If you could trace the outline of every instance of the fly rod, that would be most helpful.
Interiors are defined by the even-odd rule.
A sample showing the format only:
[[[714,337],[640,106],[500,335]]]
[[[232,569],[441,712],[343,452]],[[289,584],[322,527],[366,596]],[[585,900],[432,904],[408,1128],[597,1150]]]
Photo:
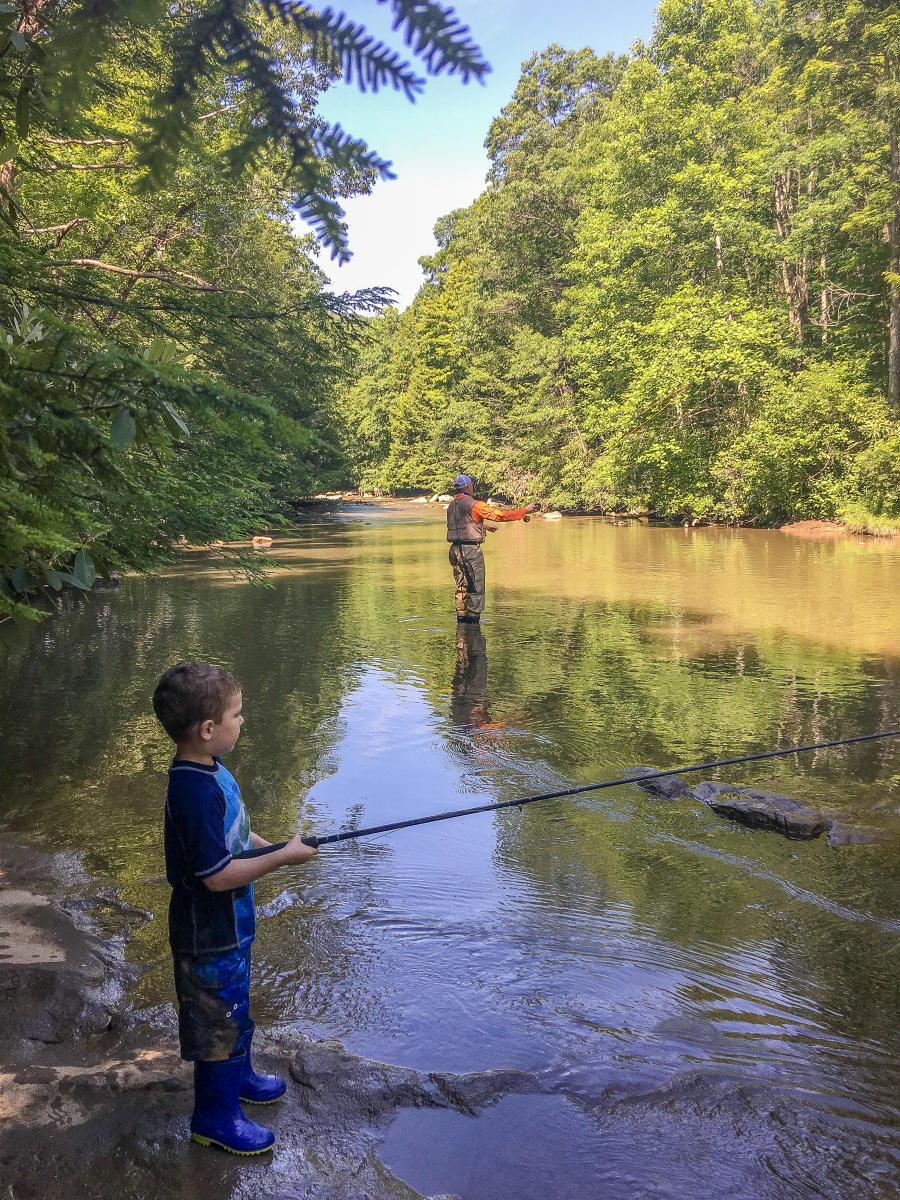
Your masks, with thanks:
[[[325,845],[490,811],[521,806],[539,801],[567,797],[598,790],[677,775],[844,745],[887,738],[900,735],[899,729],[753,754],[694,765],[679,767],[582,785],[562,790],[424,816],[361,829],[348,830],[320,837],[311,836],[300,839],[307,845],[317,849]]]

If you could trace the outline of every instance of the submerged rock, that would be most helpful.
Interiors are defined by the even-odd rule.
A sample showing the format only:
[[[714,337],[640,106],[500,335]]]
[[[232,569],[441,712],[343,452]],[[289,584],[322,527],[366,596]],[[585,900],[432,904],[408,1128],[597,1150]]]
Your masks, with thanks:
[[[346,1052],[338,1040],[304,1042],[294,1056],[290,1069],[291,1076],[300,1085],[299,1100],[305,1110],[318,1118],[372,1121],[391,1116],[401,1107],[451,1108],[472,1117],[507,1095],[539,1092],[543,1090],[536,1076],[524,1071],[502,1069],[462,1074],[437,1072],[426,1075],[412,1069],[371,1061]]]
[[[429,1079],[434,1082],[453,1108],[468,1115],[476,1116],[487,1107],[509,1094],[532,1094],[543,1090],[536,1076],[528,1071],[500,1070],[460,1074],[440,1072],[430,1074]]]
[[[846,845],[862,845],[878,843],[886,840],[888,836],[884,829],[868,826],[851,826],[835,819],[831,824],[828,831],[828,842],[830,846],[835,847]]]
[[[300,1103],[306,1111],[320,1117],[326,1112],[331,1117],[373,1120],[393,1112],[402,1107],[447,1107],[447,1102],[433,1085],[429,1085],[417,1071],[367,1060],[346,1052],[339,1041],[306,1042],[296,1053],[290,1067],[290,1074],[301,1087],[299,1094]]]
[[[655,767],[639,767],[625,772],[643,791],[660,798],[675,800],[688,798],[702,801],[717,815],[751,827],[776,832],[794,840],[812,840],[827,831],[829,844],[833,847],[848,845],[865,845],[885,841],[889,834],[877,827],[852,824],[844,817],[822,812],[787,796],[717,781],[703,781],[692,787],[681,775],[669,775],[655,779],[643,779],[642,775],[654,773]]]
[[[639,767],[624,773],[635,778],[634,782],[644,791],[657,796],[670,799],[675,799],[692,795],[691,788],[685,779],[678,775],[668,775],[661,778],[644,780],[640,776],[656,772],[659,768],[651,767]]]
[[[831,818],[791,798],[774,793],[711,781],[703,781],[692,792],[694,797],[706,803],[716,814],[752,827],[773,830],[793,839],[809,840],[820,836],[831,825]]]

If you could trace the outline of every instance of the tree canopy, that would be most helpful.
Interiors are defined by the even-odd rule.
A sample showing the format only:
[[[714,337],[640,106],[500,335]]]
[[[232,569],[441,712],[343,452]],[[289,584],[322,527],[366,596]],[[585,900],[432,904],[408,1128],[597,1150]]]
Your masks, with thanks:
[[[458,469],[473,470],[484,489],[515,498],[539,495],[567,508],[646,511],[668,517],[768,523],[858,511],[887,520],[900,516],[900,192],[900,13],[880,0],[661,0],[652,39],[623,57],[551,46],[525,63],[513,98],[491,125],[486,142],[491,164],[486,189],[473,204],[438,223],[438,253],[423,262],[427,280],[406,313],[374,320],[357,384],[343,399],[347,449],[360,480],[386,487],[444,488]]]

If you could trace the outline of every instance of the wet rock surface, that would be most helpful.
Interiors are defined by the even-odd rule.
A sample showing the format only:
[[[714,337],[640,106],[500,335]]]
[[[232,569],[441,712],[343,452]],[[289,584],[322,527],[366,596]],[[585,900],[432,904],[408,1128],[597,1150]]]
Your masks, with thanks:
[[[400,1107],[444,1106],[446,1102],[436,1088],[414,1070],[369,1061],[347,1053],[338,1041],[324,1041],[304,1045],[295,1055],[289,1073],[299,1085],[299,1102],[309,1114],[330,1120],[380,1120]]]
[[[629,772],[637,786],[649,794],[664,799],[693,799],[703,802],[717,815],[752,828],[775,832],[794,840],[812,840],[827,832],[831,847],[872,844],[886,840],[888,835],[880,828],[859,824],[846,817],[820,811],[793,798],[776,793],[717,781],[702,781],[693,785],[679,775],[644,780],[640,775],[653,772],[655,768],[645,767]]]
[[[439,1089],[453,1108],[470,1116],[477,1116],[486,1108],[507,1095],[536,1093],[545,1090],[537,1076],[528,1072],[512,1070],[495,1070],[495,1071],[460,1074],[448,1073],[430,1073],[429,1078]]]
[[[756,789],[737,787],[729,784],[706,781],[692,789],[693,796],[707,804],[715,814],[755,828],[772,830],[794,839],[806,840],[818,837],[829,827],[830,819],[821,813],[789,797]]]
[[[528,1072],[504,1069],[460,1074],[444,1072],[421,1073],[414,1070],[371,1061],[348,1053],[338,1041],[305,1042],[295,1055],[289,1072],[300,1087],[300,1103],[309,1113],[330,1118],[364,1117],[377,1121],[403,1107],[452,1108],[473,1117],[506,1095],[544,1091],[536,1075]]]
[[[641,767],[625,773],[633,778],[640,788],[651,795],[669,799],[677,799],[691,794],[691,786],[681,775],[671,775],[655,779],[642,780],[641,775],[654,773],[657,769],[653,767]]]
[[[4,1015],[0,1027],[0,1055],[5,1062],[21,1060],[35,1044],[53,1045],[99,1032],[109,1027],[123,1007],[126,992],[142,971],[124,962],[128,925],[124,925],[121,933],[107,939],[95,932],[89,913],[95,904],[110,903],[114,896],[73,896],[55,904],[39,888],[64,886],[63,881],[72,874],[72,865],[61,856],[38,855],[20,848],[0,846],[0,1001]]]

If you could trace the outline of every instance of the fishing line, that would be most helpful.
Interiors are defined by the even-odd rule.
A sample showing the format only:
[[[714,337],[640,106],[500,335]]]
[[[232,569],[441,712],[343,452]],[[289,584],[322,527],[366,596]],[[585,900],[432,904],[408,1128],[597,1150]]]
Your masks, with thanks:
[[[443,812],[356,830],[348,830],[320,837],[312,836],[300,839],[314,849],[325,845],[490,811],[521,806],[539,801],[567,797],[598,790],[677,775],[816,750],[892,737],[900,735],[898,729],[778,750],[774,750],[688,766],[679,767],[582,785],[558,791],[544,793],[516,799]]]
[[[682,394],[692,385],[690,382],[670,392],[664,397],[660,408],[655,408],[658,398],[634,416],[630,424],[626,425],[624,429],[612,434],[594,459],[598,461],[627,441],[637,432],[652,420],[659,416]],[[649,413],[647,420],[640,420]]]

